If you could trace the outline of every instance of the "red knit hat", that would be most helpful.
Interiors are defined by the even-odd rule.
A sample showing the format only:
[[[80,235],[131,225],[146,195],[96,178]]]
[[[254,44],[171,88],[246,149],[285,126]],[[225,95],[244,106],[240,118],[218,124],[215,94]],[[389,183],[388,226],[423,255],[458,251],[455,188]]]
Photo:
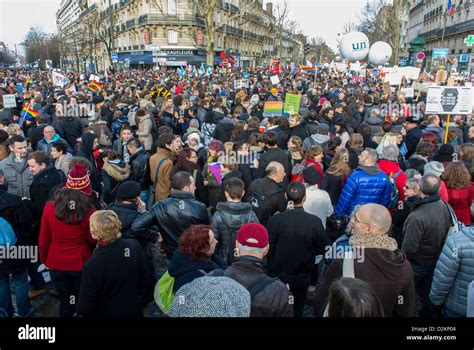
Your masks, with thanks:
[[[268,245],[269,241],[268,232],[266,228],[262,225],[257,223],[247,223],[240,227],[238,232],[237,239],[239,243],[245,246],[259,248],[264,248]]]
[[[78,163],[73,168],[68,175],[67,180],[65,187],[71,189],[80,191],[87,195],[92,195],[92,190],[89,176],[86,170],[83,165]]]

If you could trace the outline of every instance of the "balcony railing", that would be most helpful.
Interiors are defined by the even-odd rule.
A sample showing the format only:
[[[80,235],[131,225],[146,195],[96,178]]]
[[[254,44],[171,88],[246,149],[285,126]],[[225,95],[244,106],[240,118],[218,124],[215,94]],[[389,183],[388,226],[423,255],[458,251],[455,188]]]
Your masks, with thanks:
[[[129,29],[133,28],[135,25],[135,19],[131,19],[131,20],[126,21],[126,28]]]
[[[177,16],[169,16],[154,14],[146,14],[138,17],[138,26],[149,24],[154,24],[177,25],[194,25],[204,27],[204,21],[200,18],[194,15],[186,14],[181,14]]]
[[[96,6],[98,5],[94,4],[93,5],[89,7],[80,14],[79,17],[80,19],[87,15],[88,14],[93,11],[98,7]]]

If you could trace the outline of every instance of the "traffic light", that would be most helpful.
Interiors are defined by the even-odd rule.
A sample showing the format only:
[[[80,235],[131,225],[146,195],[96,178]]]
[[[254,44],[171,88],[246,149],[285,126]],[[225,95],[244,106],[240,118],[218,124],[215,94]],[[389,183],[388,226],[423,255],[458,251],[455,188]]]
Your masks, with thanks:
[[[310,52],[310,44],[305,44],[304,49],[305,56],[306,54],[307,56]]]

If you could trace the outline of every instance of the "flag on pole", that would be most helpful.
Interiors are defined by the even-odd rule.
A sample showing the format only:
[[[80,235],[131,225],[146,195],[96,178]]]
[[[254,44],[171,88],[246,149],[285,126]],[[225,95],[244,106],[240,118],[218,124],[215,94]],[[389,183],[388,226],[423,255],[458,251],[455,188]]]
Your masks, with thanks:
[[[28,105],[26,105],[23,109],[21,113],[21,116],[25,118],[25,120],[30,120],[39,116],[40,113],[32,108]]]
[[[66,77],[63,75],[54,71],[52,71],[52,77],[53,85],[56,86],[64,87],[67,83],[68,82]]]
[[[210,67],[209,66],[206,72],[206,75],[209,76],[213,75],[212,74],[212,68]]]
[[[454,14],[455,4],[452,4],[452,0],[448,0],[447,11],[447,12],[449,15],[453,15]]]
[[[197,76],[197,71],[195,66],[193,66],[192,74],[196,76]]]
[[[102,89],[103,85],[96,81],[94,81],[88,85],[87,89],[92,92],[96,94],[98,94]]]
[[[205,73],[204,65],[202,63],[199,70],[199,75],[204,75]]]
[[[72,92],[73,96],[74,95],[78,92],[77,91],[74,84],[73,84],[67,89]]]

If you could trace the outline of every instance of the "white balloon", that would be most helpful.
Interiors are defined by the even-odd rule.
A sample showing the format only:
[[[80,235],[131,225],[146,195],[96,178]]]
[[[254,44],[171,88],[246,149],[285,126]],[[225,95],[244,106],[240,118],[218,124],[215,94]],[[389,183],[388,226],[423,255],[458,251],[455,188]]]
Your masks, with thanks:
[[[375,43],[371,46],[369,53],[369,62],[375,65],[383,65],[387,63],[390,59],[392,55],[392,49],[391,47],[388,43],[380,41]]]
[[[341,57],[340,56],[336,56],[335,59],[336,62],[340,62],[341,61]]]
[[[369,39],[364,33],[360,32],[353,32],[345,34],[342,39],[340,45],[340,52],[343,57],[348,60],[353,61],[362,60],[366,58],[369,52],[370,46]]]

